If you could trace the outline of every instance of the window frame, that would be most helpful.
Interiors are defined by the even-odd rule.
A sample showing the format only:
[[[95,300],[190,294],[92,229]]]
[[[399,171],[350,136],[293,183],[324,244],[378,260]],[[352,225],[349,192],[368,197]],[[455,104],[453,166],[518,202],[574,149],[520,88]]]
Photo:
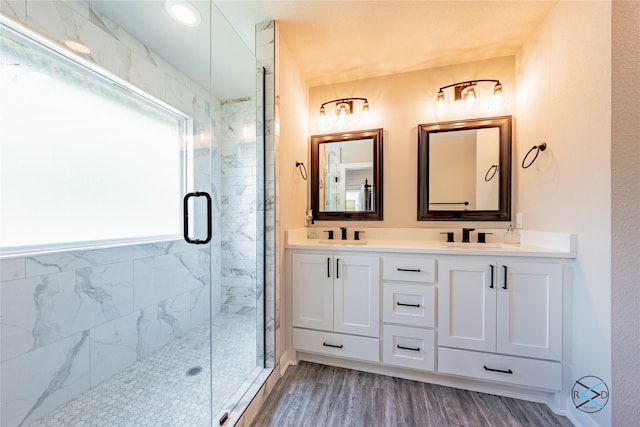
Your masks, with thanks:
[[[179,163],[179,187],[180,199],[194,189],[194,143],[193,139],[194,122],[193,117],[150,94],[87,59],[83,58],[25,27],[0,15],[0,27],[2,35],[20,44],[39,51],[43,54],[74,68],[79,72],[91,78],[113,86],[114,90],[119,91],[126,96],[131,96],[155,109],[175,117],[178,123],[180,140],[176,142],[176,148],[184,153]],[[7,259],[40,254],[108,248],[180,240],[182,239],[182,225],[179,219],[176,223],[176,233],[162,235],[134,236],[123,238],[119,238],[79,241],[69,241],[32,245],[0,247],[0,259]]]

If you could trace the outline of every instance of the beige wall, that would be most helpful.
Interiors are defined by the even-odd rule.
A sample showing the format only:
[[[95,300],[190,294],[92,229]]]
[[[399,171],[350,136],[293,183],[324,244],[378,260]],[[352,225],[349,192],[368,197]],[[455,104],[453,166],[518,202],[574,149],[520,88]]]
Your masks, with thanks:
[[[637,309],[640,304],[638,257],[640,194],[639,160],[640,153],[637,86],[639,5],[637,1],[614,1],[614,25],[612,30],[612,4],[608,1],[592,2],[559,2],[515,58],[509,57],[319,87],[309,88],[307,145],[308,135],[339,131],[335,123],[328,129],[321,129],[317,120],[320,103],[343,97],[368,97],[371,105],[369,122],[353,121],[349,130],[384,127],[384,175],[385,197],[385,221],[360,224],[366,227],[463,227],[465,223],[419,222],[415,220],[416,206],[417,124],[456,118],[437,116],[431,101],[440,86],[457,81],[479,78],[498,78],[506,84],[508,104],[503,114],[514,114],[513,212],[523,212],[525,229],[578,233],[578,256],[574,269],[573,364],[572,382],[584,375],[597,375],[607,382],[617,400],[598,413],[585,415],[568,404],[570,415],[575,421],[588,425],[611,425],[614,406],[616,425],[632,425],[640,416],[635,390],[639,381],[637,355],[640,338]],[[530,169],[524,170],[519,165],[527,150],[543,141],[550,146]],[[614,294],[614,375],[612,380],[611,323],[612,272],[616,283]],[[287,141],[286,149],[300,153],[304,150],[298,137]],[[622,75],[625,83],[613,83],[614,99],[612,106],[612,36],[616,39],[613,48],[613,76]],[[295,194],[307,204],[306,195]],[[503,223],[481,225],[504,227]],[[614,245],[612,262],[612,228]],[[326,226],[338,226],[325,221]]]
[[[637,392],[640,381],[640,359],[637,354],[640,349],[640,288],[639,284],[640,278],[640,190],[640,81],[637,76],[640,65],[640,1],[614,1],[612,27],[613,36],[612,57],[612,157],[611,161],[612,175],[612,323],[612,343],[613,395],[612,399],[613,424],[617,426],[628,426],[637,424],[640,419],[640,403]]]
[[[310,170],[307,158],[308,144],[307,103],[306,88],[297,65],[279,31],[277,31],[276,56],[276,112],[276,135],[279,135],[276,160],[278,173],[276,184],[278,225],[277,234],[279,243],[276,248],[276,259],[278,275],[277,308],[286,307],[286,292],[279,291],[287,288],[283,285],[284,273],[284,230],[305,227],[305,212],[307,208],[307,184],[296,165],[296,161],[304,162],[308,172]],[[278,317],[281,323],[276,340],[277,360],[281,358],[289,345],[286,326],[287,316],[283,311]],[[280,117],[287,118],[280,121]]]
[[[384,220],[357,224],[363,227],[425,227],[438,228],[443,227],[462,228],[462,223],[433,222],[417,221],[417,125],[461,118],[475,118],[515,114],[515,57],[503,57],[489,60],[368,79],[331,85],[313,87],[309,89],[309,135],[339,131],[384,128],[383,156],[384,160]],[[479,107],[470,111],[457,105],[444,114],[439,114],[435,107],[434,98],[441,86],[472,79],[499,79],[504,87],[505,106],[501,109],[489,110]],[[331,121],[321,129],[318,112],[322,103],[343,97],[367,97],[370,105],[368,122],[356,119],[342,126],[334,121],[330,109],[326,115]],[[481,224],[482,228],[505,227],[504,223],[485,223]],[[337,222],[317,222],[324,226],[338,227]],[[355,103],[354,109],[361,108],[361,104]],[[492,90],[492,85],[488,83],[487,89]]]
[[[577,233],[578,238],[577,259],[574,264],[573,333],[573,367],[571,383],[586,375],[599,376],[611,387],[611,336],[610,332],[611,258],[611,202],[610,198],[611,174],[610,157],[611,139],[611,2],[560,2],[525,44],[517,60],[517,116],[515,154],[520,160],[528,149],[544,140],[549,146],[530,169],[516,167],[515,210],[523,213],[525,228],[540,230]],[[611,425],[611,404],[595,414],[586,414],[569,405],[570,417],[582,424],[604,426]]]

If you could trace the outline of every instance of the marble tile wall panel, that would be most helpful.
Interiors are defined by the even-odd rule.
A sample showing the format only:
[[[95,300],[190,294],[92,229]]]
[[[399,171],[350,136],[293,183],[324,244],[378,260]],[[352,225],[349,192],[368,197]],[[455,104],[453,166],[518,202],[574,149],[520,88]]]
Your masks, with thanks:
[[[256,301],[255,296],[257,273],[256,251],[257,223],[257,185],[256,168],[257,164],[256,127],[256,102],[252,98],[223,102],[221,106],[221,143],[220,172],[222,188],[221,205],[221,244],[222,254],[221,309],[225,312],[255,314]],[[239,287],[238,279],[243,281]]]
[[[12,427],[20,425],[29,425],[30,421],[34,421],[88,389],[90,385],[89,370],[89,332],[85,331],[59,341],[53,344],[25,354],[2,363],[2,418],[0,424],[6,427]]]
[[[120,247],[80,251],[68,251],[32,256],[26,258],[26,276],[31,277],[59,272],[72,271],[78,269],[122,262],[133,258],[132,249],[131,245],[124,247]]]
[[[179,294],[205,286],[210,279],[209,253],[205,250],[194,250],[138,260],[134,260],[134,309],[140,309],[167,299]]]
[[[221,200],[223,196],[222,193],[224,186],[221,181],[221,142],[220,138],[221,116],[221,105],[217,103],[211,106],[211,187],[212,207],[213,223],[211,247],[214,248],[211,252],[211,293],[210,302],[212,315],[221,312],[222,296],[221,286],[222,278],[222,244],[221,233],[223,228],[221,222],[222,204]]]
[[[193,246],[181,240],[142,244],[100,249],[66,251],[7,260],[14,262],[19,259],[26,263],[25,268],[25,276],[29,277],[58,272],[70,271],[82,268],[111,264],[119,262],[193,250]]]
[[[0,260],[0,277],[2,281],[14,280],[24,278],[26,275],[26,264],[24,258],[17,258],[11,259]]]
[[[130,261],[91,268],[37,276],[2,283],[2,360],[6,360],[52,343],[131,312],[133,308],[133,266]]]
[[[89,6],[89,4],[84,1],[72,0],[59,0],[63,3],[69,7],[74,10],[74,12],[83,17],[89,20],[91,19],[91,9]]]
[[[199,287],[190,291],[190,328],[192,329],[200,325],[205,322],[208,322],[211,316],[212,316],[211,307],[212,302],[210,297],[211,293],[211,284],[207,282],[207,285]]]
[[[264,227],[264,209],[258,210],[256,229],[257,229],[256,244],[256,269],[257,273],[256,282],[256,327],[258,331],[263,331],[265,323],[264,318],[265,314],[264,305],[264,272],[265,268],[264,251],[264,240],[265,236]],[[264,334],[258,334],[256,345],[257,362],[257,366],[264,366],[265,360],[264,349],[265,347]],[[259,194],[263,194],[263,184],[258,182]],[[263,151],[259,149],[259,152]],[[262,186],[262,192],[260,188]]]
[[[14,18],[19,21],[24,22],[26,19],[26,0],[2,0],[0,3],[0,12],[5,15],[9,17]]]
[[[115,374],[122,371],[135,362],[138,358],[137,350],[138,346],[138,334],[137,323],[141,312],[135,312],[98,326],[90,330],[90,358],[91,388]]]
[[[138,338],[136,350],[138,358],[144,357],[176,338],[183,335],[190,327],[190,293],[188,292],[171,299],[166,300],[143,309],[137,320],[137,328]]]

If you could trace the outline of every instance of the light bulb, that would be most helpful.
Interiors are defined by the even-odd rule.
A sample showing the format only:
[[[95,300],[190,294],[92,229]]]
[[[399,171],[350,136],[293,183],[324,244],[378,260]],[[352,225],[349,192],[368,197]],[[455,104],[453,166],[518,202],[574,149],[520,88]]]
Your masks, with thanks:
[[[347,111],[346,104],[342,103],[339,103],[337,107],[337,114],[342,118],[346,117],[347,113]]]
[[[170,16],[175,20],[180,23],[187,26],[196,26],[200,24],[201,20],[201,16],[198,10],[192,4],[185,0],[166,0],[165,7]]]

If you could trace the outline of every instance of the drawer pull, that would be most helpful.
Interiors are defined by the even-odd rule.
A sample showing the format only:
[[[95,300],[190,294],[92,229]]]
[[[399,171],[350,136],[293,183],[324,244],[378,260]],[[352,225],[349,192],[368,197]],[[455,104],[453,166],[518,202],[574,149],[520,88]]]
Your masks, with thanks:
[[[511,369],[505,370],[496,369],[485,367],[487,366],[483,365],[484,369],[488,371],[495,372],[503,373],[508,374],[513,374],[513,372]]]
[[[419,269],[409,269],[397,268],[397,271],[406,272],[421,272],[421,270]]]
[[[397,302],[397,305],[400,306],[417,307],[421,307],[421,305],[419,304],[413,304]]]
[[[398,350],[399,349],[415,351],[419,352],[420,350],[420,348],[418,346],[417,348],[411,347],[407,347],[399,345],[397,345]]]
[[[328,344],[325,342],[323,342],[323,346],[335,348],[342,349],[343,347],[343,345],[338,345]]]

